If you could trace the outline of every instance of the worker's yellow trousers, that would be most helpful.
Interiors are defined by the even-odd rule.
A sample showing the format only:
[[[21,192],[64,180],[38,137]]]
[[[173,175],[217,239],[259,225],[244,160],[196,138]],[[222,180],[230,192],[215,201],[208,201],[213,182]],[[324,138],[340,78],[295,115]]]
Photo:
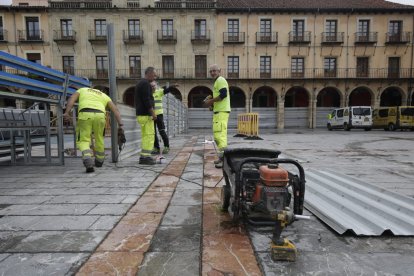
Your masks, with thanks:
[[[137,122],[140,124],[141,128],[141,156],[150,156],[153,148],[154,142],[155,137],[153,136],[155,135],[154,122],[151,116],[137,116]]]
[[[217,145],[219,158],[220,157],[222,157],[224,150],[227,146],[227,129],[229,116],[230,114],[226,112],[219,112],[214,114],[213,115],[213,133],[214,139]]]
[[[91,135],[93,132],[95,141],[94,146],[95,156],[97,160],[103,162],[105,157],[104,146],[105,117],[105,113],[83,112],[79,112],[76,131],[77,135],[77,145],[78,149],[82,152],[82,159],[93,158],[93,152],[90,147],[91,147]]]

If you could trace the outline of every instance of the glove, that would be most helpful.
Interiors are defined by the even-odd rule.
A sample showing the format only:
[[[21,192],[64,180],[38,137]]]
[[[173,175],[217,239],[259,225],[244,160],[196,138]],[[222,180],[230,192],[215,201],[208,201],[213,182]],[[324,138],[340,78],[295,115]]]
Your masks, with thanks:
[[[124,145],[126,142],[125,134],[123,128],[118,128],[118,143],[119,151],[121,151],[122,150]]]

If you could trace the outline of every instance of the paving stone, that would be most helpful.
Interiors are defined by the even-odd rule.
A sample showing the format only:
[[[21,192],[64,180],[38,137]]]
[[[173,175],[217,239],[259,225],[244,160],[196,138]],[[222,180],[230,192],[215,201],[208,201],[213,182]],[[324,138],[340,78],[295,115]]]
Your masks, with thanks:
[[[18,244],[31,233],[33,232],[29,231],[0,231],[0,252],[5,252],[7,251]]]
[[[120,220],[121,216],[101,216],[87,229],[92,230],[111,230],[118,221]]]
[[[197,189],[202,189],[202,179],[192,180],[185,180],[181,178],[178,183],[176,190]]]
[[[129,208],[130,208],[130,204],[97,204],[87,213],[90,215],[124,215]]]
[[[336,276],[349,275],[412,275],[412,264],[414,260],[414,256],[410,255],[395,253],[378,253],[374,254],[366,253],[367,254],[354,253],[350,254],[342,252],[318,252],[316,255],[315,252],[303,252],[297,256],[296,262],[276,262],[272,260],[270,254],[266,253],[259,253],[258,257],[263,267],[264,273],[269,276],[278,275],[332,275]],[[404,264],[398,267],[395,263]]]
[[[7,252],[37,253],[35,252],[78,252],[93,251],[106,235],[108,231],[35,231],[26,237],[13,247],[9,248]]]
[[[126,197],[126,195],[63,195],[59,196],[56,196],[46,202],[49,204],[54,203],[109,203],[121,203]]]
[[[55,197],[51,196],[0,196],[0,204],[40,204],[48,201],[53,199]]]
[[[5,259],[0,264],[0,275],[9,276],[34,275],[48,275],[52,276],[70,275],[74,273],[76,269],[88,256],[88,254],[82,253],[49,253],[27,254],[12,254]]]
[[[92,224],[96,222],[99,216],[9,216],[0,218],[0,230],[4,231],[11,230],[31,230],[35,231],[60,230],[85,230],[89,228]]]
[[[0,252],[0,264],[1,266],[1,261],[2,261],[11,255],[9,254],[1,254]]]
[[[141,262],[143,258],[143,252],[97,252],[92,255],[88,261],[79,271],[76,275],[79,276],[104,275],[135,275]]]
[[[195,224],[201,226],[201,204],[195,205],[179,206],[175,206],[170,204],[169,208],[167,210],[166,214],[165,214],[161,225],[165,226],[170,225],[191,225]]]
[[[196,189],[197,190],[186,189],[184,190],[176,190],[172,199],[170,203],[170,205],[200,205],[202,202],[202,190]]]
[[[200,225],[186,225],[184,226],[163,226],[159,227],[154,237],[150,247],[149,251],[164,252],[178,252],[195,251],[199,250],[200,242]]]
[[[90,210],[96,206],[95,204],[43,204],[41,205],[10,205],[10,206],[0,210],[0,215],[6,215],[10,216],[17,215],[78,215],[87,214]]]
[[[194,251],[192,252],[151,252],[146,254],[142,264],[139,266],[139,270],[137,275],[144,276],[162,275],[175,276],[190,276],[199,275],[200,268],[199,261],[199,251]]]

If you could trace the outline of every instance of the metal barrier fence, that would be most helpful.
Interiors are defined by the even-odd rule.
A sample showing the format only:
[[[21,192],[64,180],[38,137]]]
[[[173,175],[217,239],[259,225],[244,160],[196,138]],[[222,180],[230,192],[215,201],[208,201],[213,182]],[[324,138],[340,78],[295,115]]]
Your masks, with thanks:
[[[183,103],[170,94],[168,94],[163,97],[164,120],[168,137],[174,137],[179,134],[188,132],[188,111],[187,107],[183,105]],[[123,119],[125,134],[127,141],[124,148],[118,156],[123,159],[140,152],[141,140],[141,134],[140,127],[136,119],[136,113],[135,108],[121,104],[117,105]]]
[[[259,114],[257,113],[243,113],[245,114],[240,114],[238,115],[238,119],[237,136],[252,138],[258,138],[259,132]]]

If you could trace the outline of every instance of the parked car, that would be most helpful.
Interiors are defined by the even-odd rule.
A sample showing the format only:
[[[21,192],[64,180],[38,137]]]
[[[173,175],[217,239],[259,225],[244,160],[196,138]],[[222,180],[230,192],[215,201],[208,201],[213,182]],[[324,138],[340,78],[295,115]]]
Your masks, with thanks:
[[[327,125],[328,130],[337,129],[344,129],[348,131],[354,128],[362,128],[367,131],[372,129],[372,108],[369,106],[351,106],[349,107],[337,108],[332,111],[328,116],[328,120]]]
[[[414,130],[414,106],[395,106],[393,107],[381,107],[373,111],[373,128],[383,128],[386,130],[393,131],[397,129],[407,129]]]

